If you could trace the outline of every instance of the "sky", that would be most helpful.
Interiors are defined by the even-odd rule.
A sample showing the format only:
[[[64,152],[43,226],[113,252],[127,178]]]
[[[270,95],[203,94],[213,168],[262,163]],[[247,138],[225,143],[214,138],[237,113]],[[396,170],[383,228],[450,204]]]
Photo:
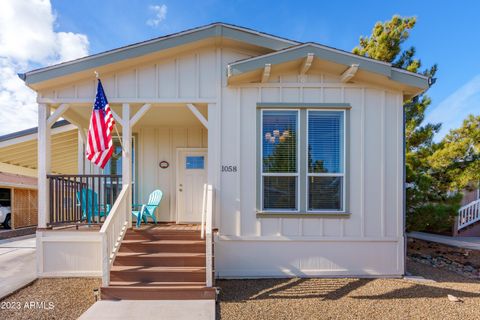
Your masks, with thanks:
[[[160,36],[219,21],[238,25],[303,42],[311,41],[349,51],[356,46],[361,35],[369,35],[375,22],[389,20],[394,14],[417,17],[417,23],[404,47],[414,46],[425,68],[437,63],[439,67],[436,84],[427,92],[433,101],[424,121],[443,124],[441,132],[436,137],[437,141],[451,129],[459,127],[468,114],[480,114],[480,28],[477,24],[480,1],[469,0],[453,2],[444,0],[362,1],[227,1],[205,0],[201,1],[93,0],[68,1],[64,0],[1,0],[0,5],[0,135],[36,126],[37,122],[35,96],[17,77],[17,73],[103,51]]]

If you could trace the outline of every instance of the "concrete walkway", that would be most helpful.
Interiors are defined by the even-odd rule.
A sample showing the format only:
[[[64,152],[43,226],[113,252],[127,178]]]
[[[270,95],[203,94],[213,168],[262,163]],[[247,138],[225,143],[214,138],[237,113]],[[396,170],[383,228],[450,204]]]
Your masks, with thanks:
[[[147,320],[153,319],[166,320],[188,320],[192,319],[201,320],[215,320],[215,300],[128,300],[114,301],[104,300],[97,302],[88,309],[78,320],[95,320],[99,319],[132,320],[136,319]]]
[[[4,240],[0,240],[0,299],[23,287],[36,279],[36,264],[35,259],[36,243],[35,234],[21,237],[13,238]]]
[[[432,234],[421,232],[411,232],[406,235],[411,238],[439,243],[466,249],[476,250],[480,250],[480,237],[455,237],[440,235]]]

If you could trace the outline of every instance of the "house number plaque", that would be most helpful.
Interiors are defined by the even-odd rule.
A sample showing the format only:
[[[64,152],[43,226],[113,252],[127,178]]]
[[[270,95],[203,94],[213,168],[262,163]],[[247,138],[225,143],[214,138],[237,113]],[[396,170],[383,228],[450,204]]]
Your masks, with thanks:
[[[236,165],[222,165],[221,168],[221,172],[234,173],[238,171]]]

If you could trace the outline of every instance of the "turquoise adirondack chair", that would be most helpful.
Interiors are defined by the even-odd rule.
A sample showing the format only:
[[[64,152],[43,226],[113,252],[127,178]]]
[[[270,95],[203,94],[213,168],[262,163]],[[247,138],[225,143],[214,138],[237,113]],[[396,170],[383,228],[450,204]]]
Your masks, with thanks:
[[[150,216],[156,225],[157,221],[154,213],[156,209],[159,205],[161,201],[164,193],[160,190],[155,190],[149,195],[149,199],[147,204],[134,204],[133,207],[141,207],[140,211],[132,211],[132,215],[136,218],[137,222],[136,223],[137,229],[140,225],[142,220],[147,224],[147,216]]]
[[[90,223],[98,217],[98,222],[101,217],[107,216],[110,210],[110,205],[106,204],[105,208],[103,206],[99,206],[98,197],[97,193],[90,189],[83,189],[77,192],[76,195],[78,200],[81,204],[82,212],[82,220],[86,220]],[[101,209],[106,209],[104,211]]]

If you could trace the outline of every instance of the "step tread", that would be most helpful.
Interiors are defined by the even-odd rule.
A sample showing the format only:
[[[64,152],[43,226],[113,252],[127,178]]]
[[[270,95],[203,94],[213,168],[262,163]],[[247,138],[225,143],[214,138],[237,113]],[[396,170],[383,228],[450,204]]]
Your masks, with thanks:
[[[117,253],[116,258],[121,257],[144,258],[179,258],[205,258],[205,253],[201,253],[179,252],[157,252],[153,253],[135,252],[121,252],[121,251]]]
[[[149,282],[127,281],[111,281],[108,287],[126,287],[124,288],[133,287],[154,287],[171,288],[194,287],[206,287],[206,281],[192,282],[155,282],[157,281]]]
[[[133,266],[113,265],[110,272],[159,272],[157,273],[164,272],[179,272],[190,273],[205,272],[206,267],[193,267],[173,266],[175,267],[169,266],[145,266],[141,265]]]
[[[130,244],[151,245],[173,244],[186,245],[205,245],[205,241],[204,240],[200,240],[176,239],[175,240],[171,239],[161,239],[157,240],[141,239],[124,239],[121,244]]]

